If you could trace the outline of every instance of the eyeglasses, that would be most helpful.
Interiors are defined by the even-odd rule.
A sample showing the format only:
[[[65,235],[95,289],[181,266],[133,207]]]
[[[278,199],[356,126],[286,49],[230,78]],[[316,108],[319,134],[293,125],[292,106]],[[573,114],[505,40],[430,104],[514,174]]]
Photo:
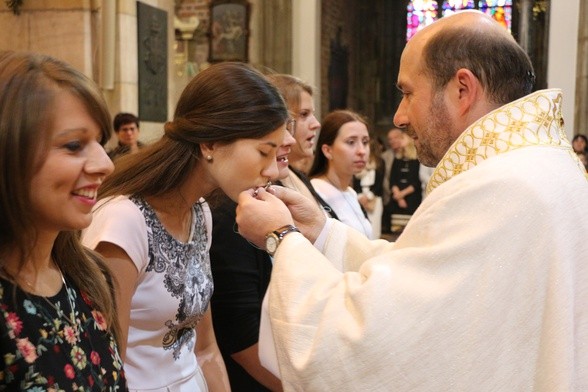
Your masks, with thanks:
[[[295,135],[296,129],[296,120],[292,118],[291,118],[286,121],[286,130],[293,136]]]

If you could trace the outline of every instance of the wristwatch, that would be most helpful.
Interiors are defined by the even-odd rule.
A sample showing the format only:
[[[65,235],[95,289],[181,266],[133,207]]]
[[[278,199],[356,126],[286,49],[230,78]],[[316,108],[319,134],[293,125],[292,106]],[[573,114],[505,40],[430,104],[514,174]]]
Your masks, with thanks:
[[[267,253],[272,257],[276,251],[278,246],[286,235],[292,232],[300,232],[300,230],[292,225],[286,225],[273,231],[266,234],[266,239],[265,244]]]

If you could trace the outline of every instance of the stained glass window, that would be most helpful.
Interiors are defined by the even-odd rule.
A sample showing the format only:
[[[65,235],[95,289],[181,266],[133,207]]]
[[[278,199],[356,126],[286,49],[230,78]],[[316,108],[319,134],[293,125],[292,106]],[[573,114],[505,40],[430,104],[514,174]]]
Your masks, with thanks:
[[[443,16],[447,16],[460,10],[466,9],[470,9],[474,8],[474,0],[445,0],[442,5],[442,12]]]
[[[496,21],[502,25],[510,31],[511,31],[512,19],[512,0],[480,0],[478,5],[480,10],[493,17]]]
[[[431,0],[411,0],[407,7],[407,33],[406,37],[407,41],[419,30],[435,21],[438,17],[437,11],[438,9],[438,5],[437,1]]]

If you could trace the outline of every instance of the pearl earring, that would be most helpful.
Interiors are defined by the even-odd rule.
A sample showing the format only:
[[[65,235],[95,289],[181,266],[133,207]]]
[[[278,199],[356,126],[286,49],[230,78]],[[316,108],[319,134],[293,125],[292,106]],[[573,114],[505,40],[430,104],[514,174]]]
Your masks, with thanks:
[[[206,158],[207,161],[212,162],[213,159],[211,155],[207,155]]]

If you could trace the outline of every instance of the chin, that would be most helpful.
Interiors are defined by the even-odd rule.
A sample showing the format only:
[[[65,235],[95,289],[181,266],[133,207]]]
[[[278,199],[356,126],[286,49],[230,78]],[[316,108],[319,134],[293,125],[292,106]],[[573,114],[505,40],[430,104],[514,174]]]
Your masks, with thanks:
[[[87,228],[91,224],[93,216],[94,215],[90,214],[89,215],[83,218],[80,222],[80,223],[76,229],[79,230],[81,230]]]

